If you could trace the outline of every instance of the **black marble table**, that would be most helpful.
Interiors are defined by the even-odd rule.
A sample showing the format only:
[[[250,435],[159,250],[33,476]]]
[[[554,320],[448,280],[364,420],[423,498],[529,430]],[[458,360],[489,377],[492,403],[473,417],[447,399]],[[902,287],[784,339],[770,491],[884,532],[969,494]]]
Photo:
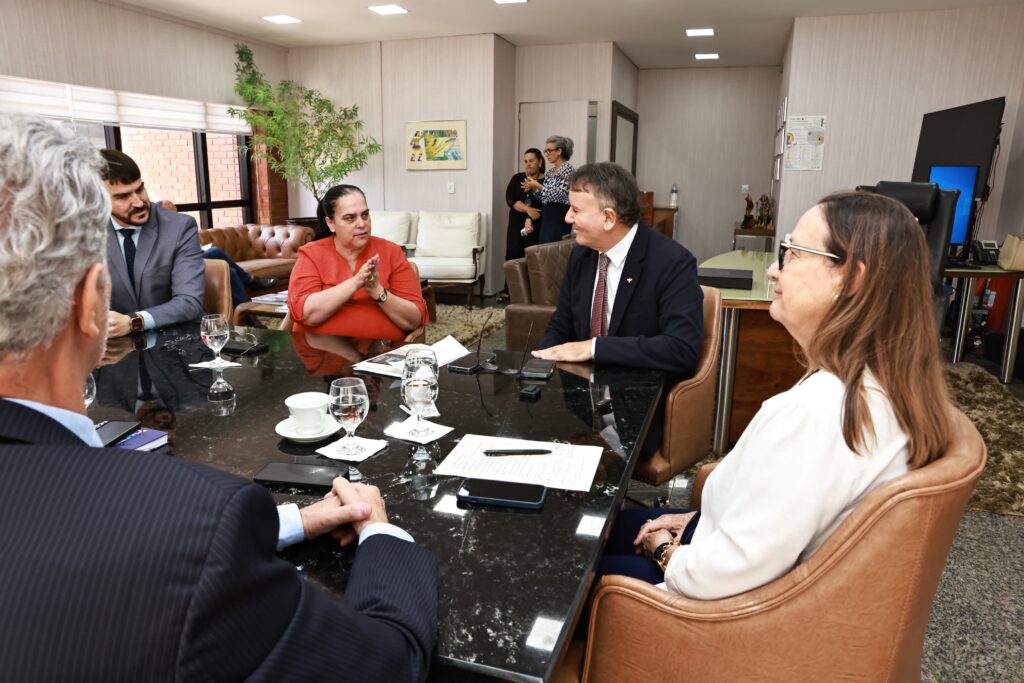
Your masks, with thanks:
[[[589,492],[550,490],[542,511],[487,507],[460,508],[454,498],[460,479],[426,474],[411,465],[412,444],[388,438],[388,447],[357,466],[366,481],[379,487],[386,501],[390,521],[408,530],[417,542],[434,551],[439,563],[439,630],[431,681],[548,681],[579,616],[614,515],[621,505],[638,450],[661,392],[662,376],[655,372],[601,368],[592,382],[562,368],[546,383],[537,402],[519,401],[519,378],[505,375],[460,375],[441,370],[438,422],[455,429],[428,448],[439,463],[465,432],[603,446],[604,452]],[[288,416],[283,399],[299,391],[327,391],[333,378],[352,374],[351,362],[370,350],[365,343],[248,329],[270,350],[222,373],[237,394],[231,415],[207,399],[211,370],[189,370],[188,363],[210,358],[193,327],[160,333],[151,349],[129,352],[118,362],[96,370],[97,399],[88,413],[93,420],[129,418],[132,413],[144,416],[144,424],[170,429],[172,456],[186,458],[249,478],[269,461],[338,464],[314,454],[325,443],[297,444],[278,437],[273,427]],[[293,547],[281,553],[310,580],[336,595],[342,593],[354,553],[327,537]],[[381,439],[386,425],[405,419],[397,379],[364,374],[371,400],[370,412],[356,434]],[[594,401],[611,394],[613,414],[594,414]],[[499,367],[518,367],[521,355],[498,351]],[[280,500],[313,501],[293,490],[274,494]],[[610,448],[609,432],[615,431],[622,447]]]

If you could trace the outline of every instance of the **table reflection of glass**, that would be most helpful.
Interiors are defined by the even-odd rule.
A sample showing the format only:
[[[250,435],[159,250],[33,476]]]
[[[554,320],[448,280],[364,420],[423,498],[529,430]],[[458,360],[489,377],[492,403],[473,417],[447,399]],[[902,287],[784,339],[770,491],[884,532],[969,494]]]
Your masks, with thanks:
[[[662,385],[660,373],[601,369],[599,382],[610,390],[622,455],[608,448],[595,426],[589,382],[563,383],[561,371],[555,373],[536,402],[520,402],[517,378],[503,375],[460,375],[440,369],[437,422],[455,429],[426,447],[431,461],[423,470],[413,463],[414,444],[385,437],[383,431],[390,423],[407,420],[398,378],[359,374],[366,385],[371,406],[358,434],[368,439],[387,439],[388,447],[357,465],[366,482],[381,488],[390,518],[436,555],[439,565],[439,634],[430,680],[547,680],[573,631],[614,513],[621,507],[625,486]],[[206,395],[215,378],[209,370],[188,371],[187,365],[204,352],[197,329],[163,332],[151,349],[129,353],[121,362],[97,370],[97,400],[88,412],[93,419],[126,419],[135,409],[138,395],[140,356],[151,378],[153,401],[172,411],[177,426],[172,454],[249,478],[269,461],[339,464],[317,455],[316,450],[339,439],[339,434],[317,443],[294,443],[276,436],[274,426],[288,415],[283,403],[287,396],[304,391],[327,391],[335,378],[353,375],[351,350],[376,355],[384,345],[378,341],[340,340],[340,344],[269,330],[250,330],[268,349],[256,364],[229,369],[223,374],[245,406],[228,415],[214,415]],[[544,509],[535,512],[483,507],[462,510],[454,501],[460,478],[430,475],[465,433],[596,444],[606,448],[589,492],[549,490]],[[281,555],[300,567],[308,579],[336,595],[342,594],[354,552],[323,539],[289,548]],[[519,367],[522,355],[498,351],[500,367]],[[319,496],[276,493],[277,501],[311,502]]]

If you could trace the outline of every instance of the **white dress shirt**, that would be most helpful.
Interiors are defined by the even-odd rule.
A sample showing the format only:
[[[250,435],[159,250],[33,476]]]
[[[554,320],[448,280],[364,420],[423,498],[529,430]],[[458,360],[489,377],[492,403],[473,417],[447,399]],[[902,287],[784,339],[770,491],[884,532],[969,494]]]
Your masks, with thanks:
[[[623,238],[606,252],[599,252],[606,254],[609,260],[608,268],[606,274],[606,287],[608,302],[606,309],[606,329],[610,322],[616,294],[626,258],[637,231],[637,224],[635,223]],[[591,304],[591,312],[593,309],[593,304],[597,288],[598,278],[596,274],[592,291]],[[591,340],[591,359],[596,354],[596,337]],[[598,259],[598,268],[601,263]]]
[[[710,600],[739,594],[773,581],[810,557],[868,493],[883,483],[908,471],[908,438],[900,426],[888,399],[870,373],[865,373],[866,400],[876,436],[868,435],[859,455],[848,448],[842,435],[843,382],[830,372],[818,371],[783,393],[765,401],[733,449],[709,476],[702,495],[701,516],[690,544],[678,548],[670,557],[662,587],[694,598]]]

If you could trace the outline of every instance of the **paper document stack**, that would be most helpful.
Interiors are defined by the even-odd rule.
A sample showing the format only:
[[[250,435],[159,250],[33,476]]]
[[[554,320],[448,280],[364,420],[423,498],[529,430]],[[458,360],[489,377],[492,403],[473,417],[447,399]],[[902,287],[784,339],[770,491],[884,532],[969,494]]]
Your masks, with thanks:
[[[436,470],[436,474],[443,475],[543,485],[551,488],[581,491],[589,491],[603,450],[600,446],[586,446],[498,437],[466,434]],[[484,455],[484,451],[489,449],[550,449],[552,453],[541,455],[512,455],[496,457]]]
[[[352,365],[355,371],[374,373],[394,377],[401,377],[405,357],[411,350],[427,348],[432,349],[436,355],[439,368],[456,359],[469,353],[468,349],[450,335],[432,345],[416,344],[409,344],[389,352]]]

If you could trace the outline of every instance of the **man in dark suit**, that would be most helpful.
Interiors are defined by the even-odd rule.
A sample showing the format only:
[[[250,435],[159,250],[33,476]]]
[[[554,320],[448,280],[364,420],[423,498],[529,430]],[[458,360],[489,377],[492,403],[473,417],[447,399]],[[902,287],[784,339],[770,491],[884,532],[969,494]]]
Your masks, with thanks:
[[[343,543],[360,540],[343,600],[336,602],[301,578],[291,565],[275,556],[279,522],[272,497],[262,486],[195,463],[144,453],[101,448],[82,401],[83,380],[100,359],[106,335],[110,288],[105,245],[110,199],[101,179],[102,161],[87,141],[41,118],[0,113],[0,308],[0,548],[0,582],[5,596],[0,616],[0,671],[4,680],[170,681],[281,681],[323,679],[359,681],[422,681],[426,676],[436,631],[436,564],[431,554],[388,521],[378,490],[336,479],[332,495],[300,512],[306,539],[331,531]]]
[[[200,248],[196,221],[190,216],[167,210],[151,203],[139,167],[129,156],[117,150],[107,149],[101,152],[106,162],[105,181],[111,197],[111,210],[107,228],[107,260],[112,285],[109,336],[114,337],[199,319],[203,316],[205,266]]]
[[[639,191],[634,176],[617,164],[605,162],[581,166],[570,181],[570,207],[565,220],[573,225],[577,244],[570,255],[556,308],[534,356],[559,361],[579,362],[583,361],[665,371],[671,384],[693,376],[702,345],[702,293],[696,278],[696,260],[686,248],[640,222]],[[663,407],[659,407],[643,449],[652,453],[661,443]]]

